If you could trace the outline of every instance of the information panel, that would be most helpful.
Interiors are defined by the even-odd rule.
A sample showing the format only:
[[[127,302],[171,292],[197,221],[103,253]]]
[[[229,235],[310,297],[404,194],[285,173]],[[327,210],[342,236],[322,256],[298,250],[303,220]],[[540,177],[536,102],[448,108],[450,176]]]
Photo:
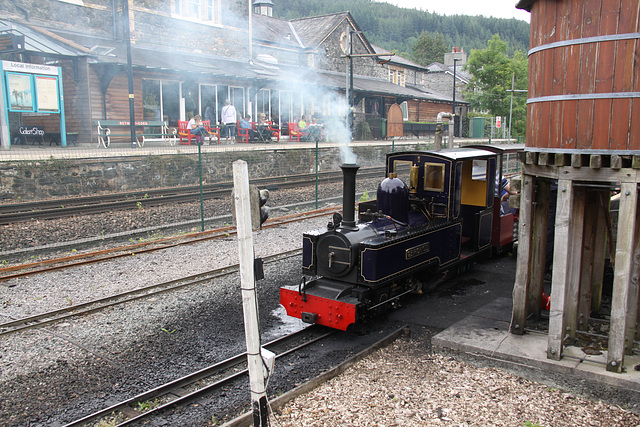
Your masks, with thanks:
[[[10,101],[9,107],[10,111],[29,112],[35,111],[33,101],[33,91],[31,75],[14,73],[7,73],[7,79],[8,93]]]
[[[40,112],[59,112],[59,99],[57,77],[36,75],[35,80],[37,99],[37,110]]]

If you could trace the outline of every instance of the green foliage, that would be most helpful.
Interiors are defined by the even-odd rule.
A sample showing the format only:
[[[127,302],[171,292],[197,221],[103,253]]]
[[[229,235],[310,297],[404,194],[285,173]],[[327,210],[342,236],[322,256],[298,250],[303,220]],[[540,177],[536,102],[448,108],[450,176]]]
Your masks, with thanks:
[[[158,398],[155,399],[137,403],[138,407],[138,410],[143,413],[153,409],[158,406],[160,402],[159,402]]]
[[[511,56],[516,50],[527,51],[529,46],[529,24],[525,21],[514,19],[491,18],[479,16],[456,15],[446,16],[420,10],[403,8],[387,3],[368,0],[325,0],[321,2],[309,0],[277,0],[274,9],[274,16],[283,19],[293,19],[316,16],[347,11],[351,13],[360,28],[371,43],[397,53],[413,52],[413,46],[419,38],[423,31],[442,34],[448,47],[459,46],[466,51],[483,48],[486,41],[494,34],[498,34],[508,43]]]
[[[370,200],[369,194],[366,190],[362,195],[359,200],[360,202],[364,202]]]
[[[465,97],[470,102],[471,108],[480,111],[488,111],[490,115],[509,117],[511,105],[511,94],[512,80],[515,76],[514,85],[515,90],[526,90],[528,85],[528,63],[526,55],[518,50],[510,57],[508,53],[508,44],[496,34],[488,42],[487,47],[481,50],[471,50],[465,69],[473,75],[469,84],[466,88]],[[526,92],[515,92],[513,98],[513,111],[512,136],[525,135],[526,121]]]
[[[413,45],[412,56],[413,61],[423,66],[427,66],[434,62],[443,62],[444,55],[450,50],[445,40],[444,36],[440,33],[434,33],[430,34],[426,31],[423,31]]]

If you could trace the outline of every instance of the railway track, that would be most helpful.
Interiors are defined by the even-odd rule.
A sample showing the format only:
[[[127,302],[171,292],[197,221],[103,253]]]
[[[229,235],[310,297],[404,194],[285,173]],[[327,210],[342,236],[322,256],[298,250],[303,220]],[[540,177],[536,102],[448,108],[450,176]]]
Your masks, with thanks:
[[[41,261],[0,268],[0,282],[23,277],[81,266],[100,262],[104,262],[127,256],[136,255],[158,251],[181,245],[187,245],[220,238],[226,238],[237,233],[232,225],[220,228],[171,237],[108,249]],[[262,228],[273,228],[296,221],[300,221],[326,215],[339,210],[338,206],[283,216],[268,220]]]
[[[173,291],[190,286],[205,283],[217,278],[237,273],[239,269],[239,264],[228,266],[168,281],[147,286],[116,294],[83,303],[76,304],[66,307],[19,319],[14,319],[8,322],[0,323],[0,336],[8,335],[14,333],[45,326],[67,319],[100,311],[107,308]],[[270,263],[301,254],[301,249],[295,249],[263,258],[264,263]]]
[[[76,427],[91,424],[91,426],[104,419],[106,425],[120,426],[139,425],[166,425],[167,421],[164,417],[169,416],[170,412],[178,409],[187,410],[186,406],[203,399],[211,401],[224,399],[222,391],[235,383],[248,390],[248,371],[246,367],[247,354],[243,353],[238,355],[120,402],[65,425],[65,427]],[[399,337],[408,333],[408,326],[403,326],[389,333],[382,338],[368,345],[357,353],[345,358],[341,362],[293,389],[272,399],[269,406],[271,410],[276,410],[292,399],[337,376],[349,367],[375,351],[390,344]],[[338,336],[341,332],[333,330],[328,332],[325,328],[314,325],[267,343],[263,347],[275,354],[276,360],[285,359],[285,363],[292,369],[299,365],[309,363],[309,359],[290,357],[315,345],[322,345],[331,337]],[[231,425],[250,425],[253,414],[249,412],[239,416],[230,422]],[[154,407],[143,412],[139,409],[150,407],[149,402],[153,402]],[[237,412],[238,408],[227,408],[228,413]]]
[[[4,204],[0,206],[0,225],[4,225],[35,220],[42,220],[108,212],[116,210],[124,210],[178,203],[194,202],[200,200],[200,186],[191,186],[189,187],[151,190],[83,197],[12,204]],[[316,174],[305,174],[301,175],[264,178],[251,180],[252,184],[272,190],[279,189],[295,188],[312,185],[316,180]],[[222,198],[230,195],[233,183],[229,181],[219,183],[203,185],[202,192],[202,197],[208,199]],[[322,182],[334,182],[342,180],[342,173],[338,171],[320,172],[317,179]],[[384,168],[378,167],[362,168],[358,176],[364,178],[381,176],[384,172]]]
[[[245,352],[145,392],[67,424],[65,427],[74,427],[97,423],[108,418],[112,425],[123,426],[141,422],[147,422],[178,406],[184,406],[195,400],[205,396],[212,398],[220,394],[223,387],[227,387],[231,382],[242,380],[248,376],[248,371],[246,367],[247,353]],[[337,331],[328,331],[318,326],[311,326],[304,329],[282,337],[263,345],[264,348],[276,354],[276,359],[286,356],[334,335]],[[149,406],[148,402],[158,403],[151,409],[141,412],[139,408],[145,408]]]

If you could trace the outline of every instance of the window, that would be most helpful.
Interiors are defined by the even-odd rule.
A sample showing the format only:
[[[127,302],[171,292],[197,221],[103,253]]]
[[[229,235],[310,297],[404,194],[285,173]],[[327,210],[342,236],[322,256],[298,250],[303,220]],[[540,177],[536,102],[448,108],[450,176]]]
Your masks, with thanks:
[[[229,86],[229,99],[231,103],[236,109],[238,119],[243,116],[247,114],[245,107],[244,92],[244,88],[240,87],[235,87]]]
[[[263,113],[269,118],[271,109],[270,106],[270,90],[266,89],[261,89],[256,96],[256,121],[260,114]]]
[[[426,191],[435,191],[440,192],[444,191],[445,168],[443,164],[427,163],[425,165],[425,183],[424,187]]]
[[[214,0],[174,0],[174,5],[173,9],[174,13],[173,17],[196,21],[205,22],[216,24],[220,24],[221,8],[221,2]]]
[[[393,172],[397,173],[397,177],[405,183],[411,183],[411,170],[413,163],[412,161],[404,160],[395,160],[393,164]]]
[[[408,104],[405,100],[400,106],[401,110],[402,110],[403,118],[404,121],[408,121]]]
[[[217,94],[217,90],[216,86],[210,85],[201,85],[200,88],[201,105],[204,110],[202,114],[203,120],[209,120],[210,124],[213,125],[218,123],[217,114],[218,109]]]

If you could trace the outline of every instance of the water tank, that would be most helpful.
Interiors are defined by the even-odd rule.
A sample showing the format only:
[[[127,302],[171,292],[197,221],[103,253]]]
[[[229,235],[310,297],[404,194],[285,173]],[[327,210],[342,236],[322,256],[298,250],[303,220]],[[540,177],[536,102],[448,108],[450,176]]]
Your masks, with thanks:
[[[518,7],[531,11],[529,63],[529,80],[527,110],[527,147],[559,149],[640,150],[640,72],[637,52],[640,48],[639,0],[596,0],[586,2],[582,0],[520,0]]]

